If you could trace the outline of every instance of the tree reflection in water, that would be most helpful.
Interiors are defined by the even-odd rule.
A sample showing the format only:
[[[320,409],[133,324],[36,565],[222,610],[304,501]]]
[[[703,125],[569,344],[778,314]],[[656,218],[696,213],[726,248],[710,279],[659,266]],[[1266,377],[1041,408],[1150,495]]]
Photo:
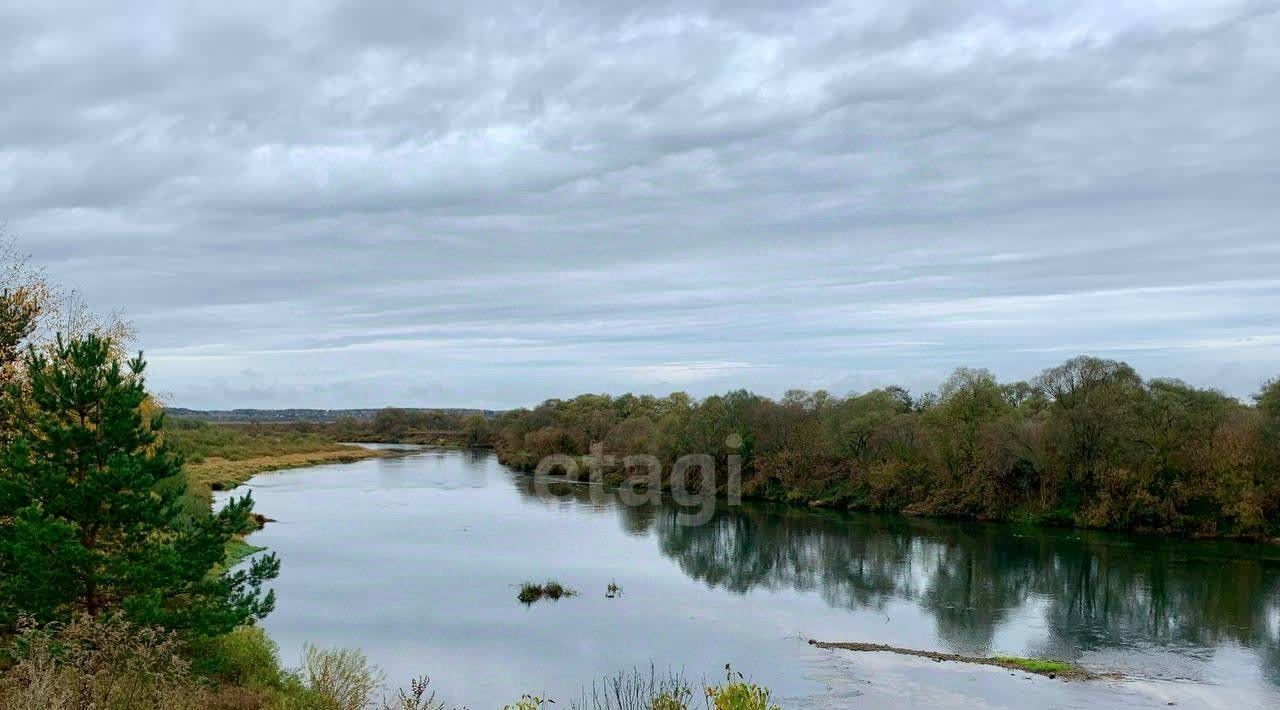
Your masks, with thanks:
[[[531,476],[519,475],[513,479],[522,496],[530,500],[618,515],[623,529],[630,535],[654,535],[661,551],[694,580],[740,595],[758,589],[816,592],[831,607],[877,611],[890,602],[911,601],[933,618],[945,650],[963,654],[990,654],[997,629],[1031,605],[1042,610],[1047,636],[1039,645],[1058,657],[1076,657],[1092,650],[1169,648],[1189,651],[1233,644],[1256,651],[1270,682],[1280,686],[1280,552],[1269,546],[933,520],[822,511],[770,504],[721,505],[709,523],[695,527],[679,525],[675,504],[624,506],[612,495],[582,484],[563,483],[535,486]]]

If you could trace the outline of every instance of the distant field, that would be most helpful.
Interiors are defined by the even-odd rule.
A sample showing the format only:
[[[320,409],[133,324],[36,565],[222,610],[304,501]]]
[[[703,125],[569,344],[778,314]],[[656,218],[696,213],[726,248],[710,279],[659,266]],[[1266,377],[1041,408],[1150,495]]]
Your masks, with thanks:
[[[339,443],[332,434],[283,425],[257,424],[215,424],[181,418],[170,418],[165,429],[165,442],[186,460],[185,470],[190,494],[207,505],[212,491],[234,488],[258,473],[330,463],[350,462],[382,455],[382,453]]]
[[[372,421],[382,409],[244,409],[222,410],[198,410],[183,408],[169,407],[165,409],[170,416],[219,423],[247,423],[252,422],[275,423],[333,423],[345,419],[351,419],[363,422]],[[453,408],[411,408],[399,410],[408,413],[438,413],[455,417],[464,417],[478,415],[493,417],[500,413],[492,410]]]

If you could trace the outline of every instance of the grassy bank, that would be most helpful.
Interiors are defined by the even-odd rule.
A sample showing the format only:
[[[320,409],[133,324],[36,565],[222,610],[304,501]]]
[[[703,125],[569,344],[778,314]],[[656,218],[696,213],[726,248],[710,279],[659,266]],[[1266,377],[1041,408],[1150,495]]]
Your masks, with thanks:
[[[239,460],[214,457],[197,464],[188,464],[186,470],[189,484],[207,498],[211,491],[228,490],[245,482],[253,476],[260,473],[334,463],[348,463],[386,455],[386,453],[347,445],[334,445],[325,449],[313,451],[261,456]]]
[[[181,454],[186,462],[184,469],[190,494],[194,500],[209,503],[212,491],[232,489],[259,473],[335,463],[346,463],[387,455],[387,452],[370,450],[342,443],[332,431],[315,427],[261,424],[210,424],[199,420],[171,419],[165,431],[165,442],[177,453]]]

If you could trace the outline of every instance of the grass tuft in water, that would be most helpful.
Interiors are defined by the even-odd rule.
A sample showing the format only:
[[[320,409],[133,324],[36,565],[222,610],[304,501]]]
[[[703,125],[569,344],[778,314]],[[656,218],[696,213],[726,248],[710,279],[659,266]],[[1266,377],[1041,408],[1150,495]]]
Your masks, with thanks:
[[[532,604],[540,600],[544,594],[541,585],[529,582],[522,584],[517,598],[522,603],[526,605]]]
[[[517,598],[523,604],[530,605],[545,598],[555,601],[565,597],[577,596],[578,592],[574,589],[566,586],[555,580],[550,580],[542,584],[526,582],[521,585]]]

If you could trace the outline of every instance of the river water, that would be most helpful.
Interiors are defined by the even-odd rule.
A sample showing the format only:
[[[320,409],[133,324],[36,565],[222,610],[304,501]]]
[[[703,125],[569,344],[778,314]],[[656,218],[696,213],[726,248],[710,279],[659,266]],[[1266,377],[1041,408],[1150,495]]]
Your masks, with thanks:
[[[261,475],[249,482],[259,511],[276,520],[251,538],[282,559],[277,609],[263,624],[280,646],[286,663],[297,664],[303,644],[358,647],[385,670],[393,686],[426,673],[440,698],[478,710],[501,707],[528,692],[551,696],[564,708],[595,678],[632,668],[680,671],[694,683],[723,678],[725,664],[770,688],[783,708],[1164,707],[1280,708],[1280,553],[1273,547],[849,514],[771,505],[720,505],[707,523],[691,527],[673,504],[623,506],[610,492],[586,484],[544,483],[502,467],[490,453],[425,448],[405,456]],[[1123,674],[1120,680],[1068,683],[1003,670],[882,654],[817,650],[805,643],[809,640],[856,641],[964,654],[1048,657],[1077,662],[1094,671]],[[525,605],[516,600],[520,582],[550,578],[580,591],[576,597]],[[609,583],[620,585],[621,594],[609,599]]]

